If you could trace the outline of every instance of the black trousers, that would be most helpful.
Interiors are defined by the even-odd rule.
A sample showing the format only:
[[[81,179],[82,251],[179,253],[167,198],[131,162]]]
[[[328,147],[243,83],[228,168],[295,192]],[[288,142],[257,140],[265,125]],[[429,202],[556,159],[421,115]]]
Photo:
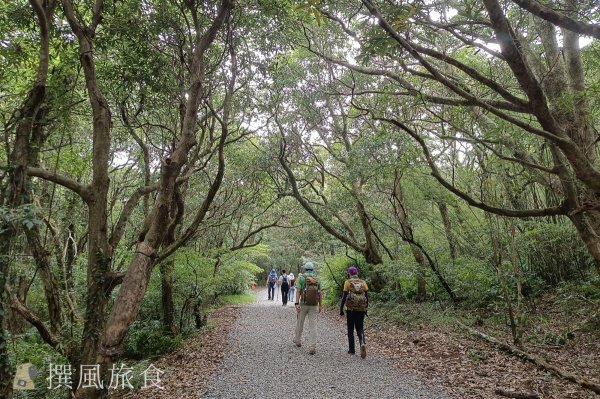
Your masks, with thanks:
[[[288,299],[289,285],[282,285],[281,287],[281,291],[282,295],[283,305],[286,305],[288,301]]]
[[[364,328],[364,322],[365,312],[361,311],[356,311],[346,310],[347,327],[349,348],[350,353],[355,351],[355,342],[354,331],[355,329],[359,340],[359,345],[365,343]]]

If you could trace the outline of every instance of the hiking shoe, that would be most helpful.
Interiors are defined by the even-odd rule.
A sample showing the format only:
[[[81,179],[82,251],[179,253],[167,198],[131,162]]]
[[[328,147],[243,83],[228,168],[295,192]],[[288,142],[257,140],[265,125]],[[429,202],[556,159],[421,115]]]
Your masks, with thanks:
[[[317,352],[316,351],[313,347],[313,349],[309,349],[308,353],[311,355],[313,355]]]
[[[301,347],[301,342],[299,341],[295,341],[297,340],[293,339],[293,343],[298,347]]]
[[[355,354],[355,351],[352,351],[350,350],[346,353],[353,355]]]
[[[360,351],[360,355],[363,360],[366,356],[367,355],[366,350],[366,346],[365,344],[361,344]]]

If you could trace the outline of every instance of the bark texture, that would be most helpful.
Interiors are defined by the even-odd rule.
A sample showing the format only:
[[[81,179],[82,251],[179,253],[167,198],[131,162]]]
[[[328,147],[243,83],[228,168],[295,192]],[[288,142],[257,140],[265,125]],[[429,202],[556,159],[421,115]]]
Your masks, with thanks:
[[[101,346],[95,361],[106,370],[118,358],[122,350],[123,341],[130,325],[136,317],[150,277],[150,273],[155,262],[158,258],[157,251],[162,244],[166,234],[164,226],[169,226],[169,217],[173,204],[176,182],[184,165],[186,164],[190,150],[197,144],[195,137],[198,108],[203,94],[203,80],[205,76],[205,54],[215,39],[218,31],[223,27],[233,6],[233,1],[223,0],[216,16],[209,28],[197,40],[192,58],[189,95],[187,101],[181,136],[172,155],[163,161],[159,188],[148,230],[139,244],[125,275],[120,289],[108,319]],[[220,143],[219,161],[221,166],[223,156],[222,151],[226,136],[226,129],[224,125]],[[220,174],[224,173],[221,167]]]
[[[15,121],[15,136],[11,153],[9,159],[8,185],[2,188],[6,191],[0,197],[2,204],[16,211],[21,205],[30,202],[27,186],[28,180],[27,170],[29,163],[29,154],[32,131],[40,122],[40,112],[46,93],[46,84],[48,75],[49,55],[49,46],[51,26],[51,18],[54,11],[54,1],[43,2],[39,0],[31,0],[30,4],[36,17],[40,36],[40,44],[36,80],[21,108],[17,114],[19,119]],[[0,397],[10,397],[12,393],[12,385],[14,372],[9,360],[8,351],[9,344],[7,340],[6,331],[7,318],[9,314],[7,307],[10,295],[7,288],[10,265],[11,244],[18,233],[19,227],[12,223],[3,224],[0,239]]]

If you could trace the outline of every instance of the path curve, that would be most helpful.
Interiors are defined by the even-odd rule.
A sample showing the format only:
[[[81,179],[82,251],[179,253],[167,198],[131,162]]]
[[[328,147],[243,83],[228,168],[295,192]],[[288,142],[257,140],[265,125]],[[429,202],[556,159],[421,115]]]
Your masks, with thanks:
[[[317,326],[317,353],[309,356],[306,345],[306,322],[302,348],[297,348],[292,342],[296,318],[293,303],[283,307],[281,301],[267,301],[267,291],[258,289],[256,302],[243,308],[229,334],[229,344],[221,369],[211,377],[202,398],[281,398],[291,395],[306,398],[406,398],[447,399],[440,387],[402,372],[393,366],[391,362],[375,353],[368,353],[366,359],[347,354],[347,337],[332,319],[319,315]]]

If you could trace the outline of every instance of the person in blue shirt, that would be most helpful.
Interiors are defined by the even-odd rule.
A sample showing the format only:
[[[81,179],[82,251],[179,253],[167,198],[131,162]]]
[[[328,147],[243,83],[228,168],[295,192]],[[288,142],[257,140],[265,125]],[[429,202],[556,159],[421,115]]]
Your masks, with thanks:
[[[272,268],[267,278],[268,298],[268,300],[274,300],[275,294],[275,286],[277,282],[277,274],[274,268]]]

